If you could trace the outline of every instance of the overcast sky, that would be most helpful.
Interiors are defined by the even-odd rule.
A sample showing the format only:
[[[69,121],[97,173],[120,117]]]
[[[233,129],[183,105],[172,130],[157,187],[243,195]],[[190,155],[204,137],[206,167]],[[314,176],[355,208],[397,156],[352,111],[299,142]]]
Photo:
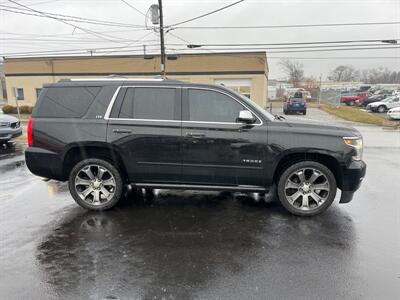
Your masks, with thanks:
[[[400,22],[400,0],[282,0],[278,1],[266,0],[247,0],[239,4],[212,15],[187,23],[181,26],[241,26],[340,23],[373,22]],[[144,39],[137,43],[151,45],[158,43],[158,35],[149,31],[121,27],[73,23],[88,30],[109,34],[106,39],[85,33],[81,30],[52,19],[11,13],[3,10],[0,14],[0,51],[1,55],[20,52],[74,49],[90,49],[104,47],[123,47],[128,45],[136,47],[136,43],[129,40]],[[243,29],[228,30],[178,29],[170,31],[182,39],[197,44],[222,43],[281,43],[350,40],[383,39],[400,39],[400,24],[391,25],[325,27],[297,28]],[[386,67],[396,71],[400,71],[400,48],[396,49],[297,53],[269,53],[270,78],[280,78],[284,76],[278,64],[280,57],[294,57],[304,64],[306,75],[319,77],[321,73],[325,79],[331,69],[340,64],[350,64],[357,68]],[[145,25],[145,17],[120,0],[14,0],[19,3],[41,11],[130,24]],[[164,0],[165,25],[173,24],[235,2],[235,0]],[[146,13],[150,5],[157,2],[156,0],[125,0],[140,11]],[[167,33],[166,44],[183,43],[183,41]],[[3,5],[19,7],[7,0],[0,0],[0,9],[8,9]],[[373,59],[360,59],[360,57],[374,57]],[[182,48],[182,46],[169,46],[169,48]],[[136,48],[135,54],[139,54],[140,49]],[[119,42],[110,42],[115,38]],[[197,52],[208,52],[202,49]],[[109,54],[120,54],[115,51]],[[337,56],[341,59],[331,59]],[[380,60],[375,57],[385,57]]]

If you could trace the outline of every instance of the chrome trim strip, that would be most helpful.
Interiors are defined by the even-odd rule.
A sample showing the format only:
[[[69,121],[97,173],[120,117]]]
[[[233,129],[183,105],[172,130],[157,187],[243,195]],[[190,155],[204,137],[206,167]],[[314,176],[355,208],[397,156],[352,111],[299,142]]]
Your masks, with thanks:
[[[114,103],[121,88],[121,86],[119,86],[116,90],[109,104],[105,114],[104,119],[108,120],[111,113],[112,109],[114,105]]]
[[[261,118],[251,109],[247,106],[232,96],[227,93],[220,91],[216,89],[209,88],[195,87],[169,86],[152,86],[137,85],[133,86],[119,86],[114,94],[106,111],[104,118],[106,120],[111,120],[134,121],[159,122],[175,122],[201,124],[209,124],[232,125],[241,125],[258,126],[262,126],[263,122]],[[191,89],[206,90],[211,91],[218,92],[227,96],[231,98],[237,102],[242,105],[255,115],[260,122],[256,124],[238,123],[234,122],[218,122],[196,121],[167,120],[145,119],[121,118],[109,118],[116,99],[121,88],[137,88],[135,87],[143,88],[141,87],[164,88],[174,88]]]

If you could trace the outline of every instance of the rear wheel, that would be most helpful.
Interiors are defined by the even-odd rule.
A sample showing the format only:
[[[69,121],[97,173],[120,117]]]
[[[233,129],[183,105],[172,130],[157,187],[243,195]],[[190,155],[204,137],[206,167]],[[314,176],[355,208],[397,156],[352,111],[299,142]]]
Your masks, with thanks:
[[[123,189],[123,184],[119,170],[107,161],[100,159],[85,159],[75,165],[70,174],[69,179],[69,186],[70,192],[75,201],[81,206],[87,209],[94,210],[105,210],[111,208],[117,204],[121,197]]]
[[[335,178],[332,172],[326,167],[318,162],[310,161],[303,161],[290,166],[284,171],[279,179],[278,186],[278,192],[279,200],[286,209],[293,214],[301,216],[311,216],[316,215],[324,211],[330,206],[334,199],[336,194],[337,186]]]
[[[351,101],[347,104],[350,106],[354,106],[355,104],[355,102],[353,101]]]
[[[303,115],[306,115],[306,111],[303,111]]]

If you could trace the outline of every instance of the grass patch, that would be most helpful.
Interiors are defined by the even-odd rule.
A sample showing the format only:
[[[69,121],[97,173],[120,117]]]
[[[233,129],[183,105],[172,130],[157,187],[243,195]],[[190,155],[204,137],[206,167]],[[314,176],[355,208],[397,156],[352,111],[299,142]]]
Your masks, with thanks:
[[[330,105],[326,104],[322,104],[319,108],[323,111],[341,118],[348,121],[377,125],[384,126],[397,126],[397,122],[393,122],[381,117],[361,110],[357,108],[351,107],[347,107],[343,106],[337,107]]]

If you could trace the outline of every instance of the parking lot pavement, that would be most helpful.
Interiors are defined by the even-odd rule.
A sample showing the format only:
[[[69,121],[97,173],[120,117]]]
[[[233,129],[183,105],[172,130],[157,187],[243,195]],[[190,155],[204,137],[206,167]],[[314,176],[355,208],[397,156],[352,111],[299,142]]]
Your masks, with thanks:
[[[397,299],[400,292],[400,276],[399,205],[398,186],[400,179],[399,143],[400,133],[367,126],[357,126],[367,134],[364,158],[368,166],[367,175],[361,188],[349,204],[339,205],[337,200],[324,214],[310,218],[302,218],[290,215],[275,203],[255,203],[256,194],[251,196],[198,192],[157,191],[155,196],[134,198],[131,194],[114,210],[101,213],[88,212],[74,204],[65,183],[45,182],[29,173],[24,164],[21,145],[15,145],[13,149],[0,149],[0,299],[268,299]],[[333,123],[339,120],[326,119],[324,114],[311,108],[306,116],[289,116],[288,118],[308,118]]]

